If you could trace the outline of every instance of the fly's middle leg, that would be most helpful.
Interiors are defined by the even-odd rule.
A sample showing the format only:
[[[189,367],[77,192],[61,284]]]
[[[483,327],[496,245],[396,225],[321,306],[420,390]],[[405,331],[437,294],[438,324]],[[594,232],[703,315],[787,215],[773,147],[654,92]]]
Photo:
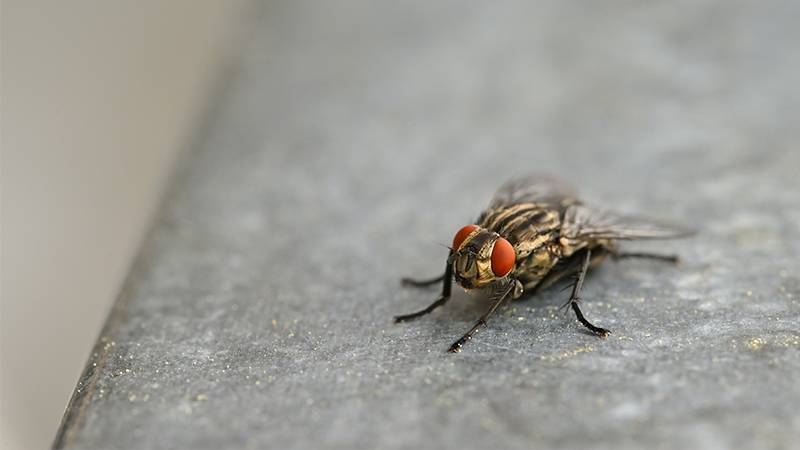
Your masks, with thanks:
[[[584,261],[578,273],[572,288],[572,292],[568,301],[564,306],[570,306],[575,313],[579,322],[591,331],[601,337],[607,337],[610,332],[609,330],[596,326],[589,322],[584,316],[578,304],[580,300],[580,292],[591,261],[591,250],[587,249],[585,254]]]
[[[444,305],[449,299],[451,295],[452,281],[453,277],[452,272],[452,265],[449,258],[448,259],[447,266],[444,274],[435,281],[434,282],[442,281],[442,292],[438,298],[433,303],[421,310],[409,314],[399,315],[394,317],[394,322],[397,323],[418,318],[431,312],[440,306]],[[425,280],[426,282],[433,280]],[[432,282],[427,284],[434,284]]]

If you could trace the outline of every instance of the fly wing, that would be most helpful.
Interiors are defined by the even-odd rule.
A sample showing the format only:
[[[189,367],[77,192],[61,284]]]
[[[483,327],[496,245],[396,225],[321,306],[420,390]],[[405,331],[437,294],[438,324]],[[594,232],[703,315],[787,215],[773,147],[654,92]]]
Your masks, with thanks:
[[[522,203],[532,203],[545,204],[562,207],[577,202],[574,189],[568,184],[555,178],[544,175],[534,174],[511,179],[500,187],[493,197],[489,205],[489,209],[493,209],[510,206]]]
[[[625,216],[580,205],[573,205],[566,210],[561,230],[561,236],[573,240],[619,239],[627,240],[646,239],[669,239],[690,236],[696,232],[688,228],[672,224],[645,219]]]

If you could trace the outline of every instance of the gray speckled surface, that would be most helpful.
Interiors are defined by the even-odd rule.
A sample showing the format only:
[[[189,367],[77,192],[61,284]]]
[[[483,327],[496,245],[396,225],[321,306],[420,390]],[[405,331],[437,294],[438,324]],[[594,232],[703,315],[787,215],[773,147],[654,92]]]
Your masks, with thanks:
[[[455,2],[384,4],[285,3],[264,5],[252,19],[253,32],[242,59],[183,167],[78,386],[55,445],[70,448],[367,447],[731,448],[736,447],[797,448],[800,431],[800,130],[800,56],[798,52],[800,3],[689,1],[658,5],[631,1],[509,3],[486,8]],[[533,169],[572,178],[588,203],[675,220],[703,230],[695,239],[631,246],[681,254],[685,264],[677,268],[653,262],[608,263],[589,276],[583,295],[586,315],[615,333],[605,341],[585,333],[572,317],[557,312],[566,295],[556,289],[504,308],[459,355],[444,352],[486,307],[484,302],[459,291],[449,305],[417,322],[393,326],[390,316],[429,304],[438,290],[402,289],[399,277],[439,273],[453,232],[477,215],[501,180]]]

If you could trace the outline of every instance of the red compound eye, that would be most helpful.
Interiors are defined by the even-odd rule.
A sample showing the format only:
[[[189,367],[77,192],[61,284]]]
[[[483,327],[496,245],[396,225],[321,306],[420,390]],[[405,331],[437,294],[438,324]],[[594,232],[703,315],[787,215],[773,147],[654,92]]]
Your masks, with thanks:
[[[453,251],[457,251],[461,245],[467,237],[469,235],[474,231],[480,228],[479,226],[475,225],[468,225],[461,228],[456,234],[454,238],[452,247]]]
[[[492,272],[498,277],[502,277],[508,274],[512,269],[515,263],[516,255],[513,247],[505,238],[498,238],[496,241],[492,252],[491,261]]]

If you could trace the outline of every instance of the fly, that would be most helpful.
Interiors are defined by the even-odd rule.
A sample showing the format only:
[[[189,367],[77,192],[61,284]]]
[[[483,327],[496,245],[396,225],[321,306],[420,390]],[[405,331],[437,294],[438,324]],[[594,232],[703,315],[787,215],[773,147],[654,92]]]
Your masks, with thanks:
[[[473,224],[462,227],[455,235],[446,263],[444,274],[429,280],[402,279],[403,284],[420,287],[442,283],[442,292],[434,302],[424,309],[393,318],[396,323],[420,317],[443,305],[450,299],[453,279],[466,290],[485,288],[490,291],[490,307],[467,332],[450,346],[449,352],[459,352],[462,347],[506,300],[520,298],[523,294],[532,295],[569,275],[574,275],[571,294],[564,307],[570,307],[581,324],[600,337],[607,337],[610,331],[594,325],[585,318],[579,306],[581,288],[588,269],[596,266],[606,258],[648,258],[674,263],[679,261],[677,256],[646,253],[625,253],[617,249],[617,240],[668,239],[690,236],[693,231],[674,225],[628,217],[582,205],[569,186],[553,178],[535,175],[510,180],[496,192],[488,207]]]

